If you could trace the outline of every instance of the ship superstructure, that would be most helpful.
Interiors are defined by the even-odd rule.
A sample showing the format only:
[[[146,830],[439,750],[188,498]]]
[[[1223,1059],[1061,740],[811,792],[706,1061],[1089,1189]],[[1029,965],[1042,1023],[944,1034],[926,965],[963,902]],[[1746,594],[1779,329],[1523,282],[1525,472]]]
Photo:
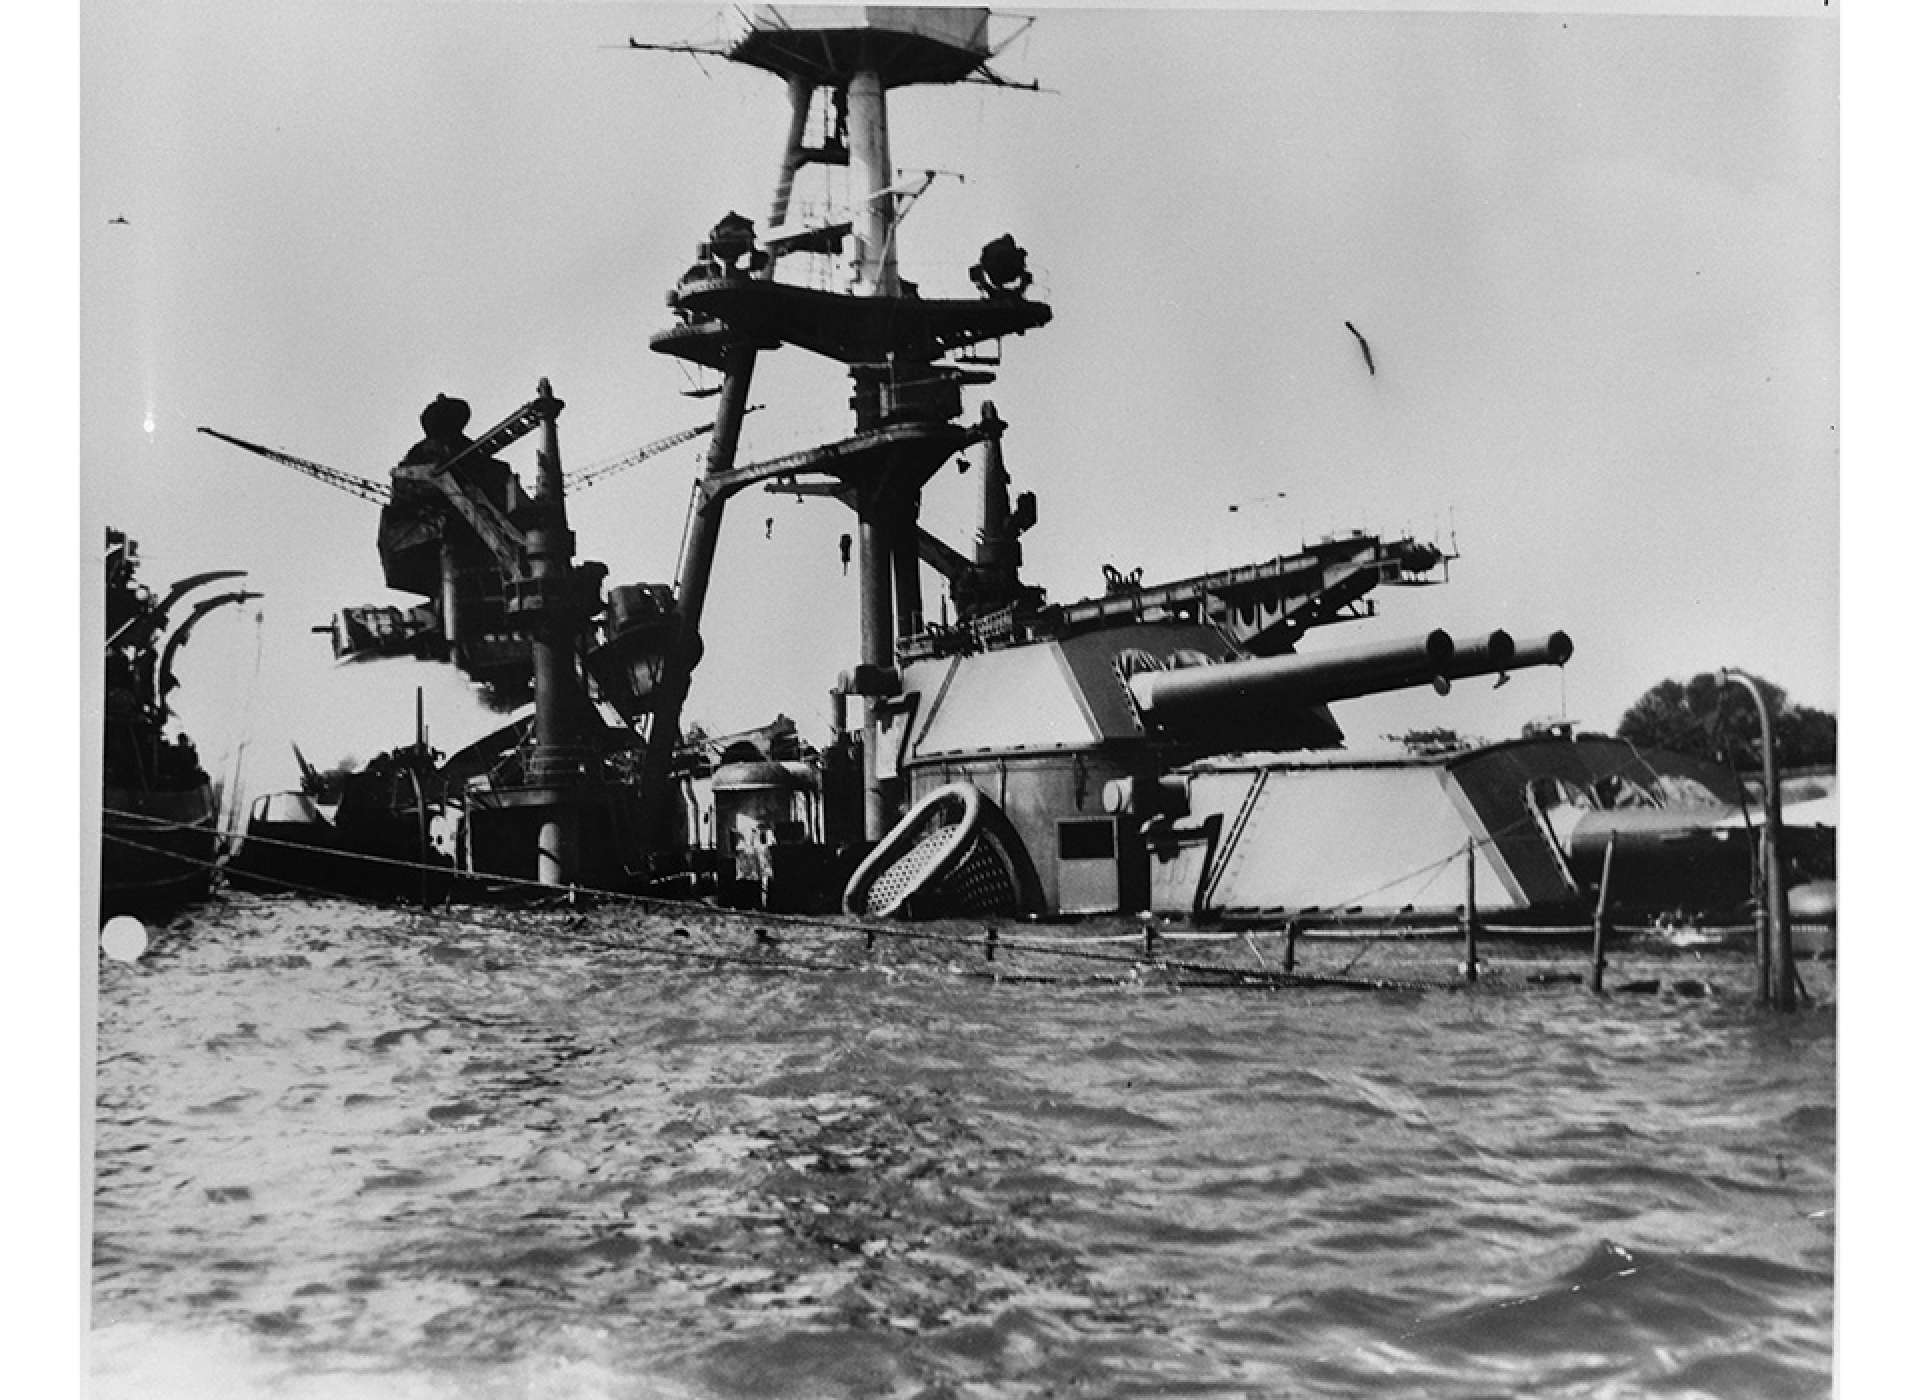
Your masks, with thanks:
[[[735,212],[718,221],[668,299],[677,322],[652,338],[653,348],[720,374],[720,412],[680,570],[680,624],[695,633],[725,499],[751,484],[838,497],[857,521],[861,653],[837,689],[861,699],[861,844],[890,846],[905,809],[938,789],[966,786],[968,810],[989,812],[1004,867],[994,898],[1010,912],[1050,908],[1127,909],[1147,902],[1142,864],[1129,857],[1161,777],[1179,763],[1235,748],[1298,749],[1339,743],[1327,699],[1565,660],[1565,641],[1518,648],[1502,633],[1459,647],[1443,634],[1373,656],[1287,665],[1308,630],[1369,612],[1374,587],[1424,581],[1446,557],[1432,544],[1358,534],[1236,569],[1152,586],[1111,572],[1106,595],[1057,606],[1021,578],[1021,537],[1038,517],[1035,494],[1013,492],[1003,449],[1008,427],[989,401],[969,420],[962,392],[992,382],[973,347],[1047,326],[1053,311],[1034,297],[1027,254],[1009,233],[983,244],[965,296],[916,285],[902,274],[901,213],[925,184],[902,176],[892,157],[887,102],[895,89],[981,79],[995,51],[984,9],[762,6],[743,11],[737,35],[714,51],[784,80],[790,120],[765,231]],[[852,432],[834,441],[743,467],[733,460],[737,423],[760,353],[790,345],[845,365],[851,384]],[[935,472],[967,450],[978,450],[979,528],[970,553],[954,548],[921,527],[920,494]],[[814,166],[845,167],[849,207],[807,220],[790,219],[796,183]],[[663,792],[678,697],[665,695],[656,713],[643,792]],[[924,605],[923,565],[944,577],[954,618],[933,625]],[[927,868],[926,848],[961,849],[935,821],[923,842],[907,841],[894,862]],[[1097,817],[1104,783],[1126,782],[1143,795],[1130,813]],[[1067,869],[1084,849],[1104,852],[1098,894]],[[801,261],[829,260],[841,280],[787,272]],[[867,891],[851,890],[850,905],[869,910]]]
[[[893,157],[888,108],[894,94],[929,85],[1008,82],[993,71],[992,15],[979,8],[762,6],[741,9],[733,36],[706,51],[780,79],[787,92],[786,136],[765,223],[725,210],[665,298],[673,319],[649,338],[651,348],[717,379],[710,431],[672,583],[603,588],[605,569],[573,558],[566,503],[555,424],[562,404],[549,388],[480,437],[466,438],[467,405],[442,397],[421,414],[424,435],[381,485],[362,481],[383,505],[380,545],[387,581],[426,600],[378,645],[426,648],[504,691],[524,683],[533,713],[447,762],[446,790],[464,795],[470,864],[551,884],[635,884],[729,868],[772,903],[849,907],[927,908],[943,867],[972,862],[979,907],[1005,913],[1133,911],[1159,899],[1143,853],[1179,823],[1175,794],[1192,764],[1231,753],[1318,750],[1342,742],[1327,704],[1347,697],[1565,662],[1572,645],[1560,634],[1519,645],[1503,632],[1295,654],[1311,630],[1372,614],[1375,588],[1430,582],[1451,555],[1429,543],[1354,532],[1249,564],[1159,584],[1110,570],[1104,595],[1058,604],[1022,577],[1023,537],[1039,516],[1035,492],[1015,492],[1005,453],[1010,429],[990,401],[968,410],[966,394],[992,383],[1003,341],[1050,324],[1024,250],[1010,232],[988,238],[959,287],[922,286],[909,278],[902,218],[931,177],[904,178]],[[835,734],[820,753],[742,740],[720,756],[686,743],[682,725],[728,501],[750,487],[835,498],[851,513],[845,561],[858,569],[859,649],[834,681]],[[845,367],[852,419],[843,435],[754,463],[738,458],[759,356],[786,346]],[[938,539],[921,524],[921,494],[938,471],[971,452],[977,469],[979,526],[968,550]],[[496,454],[538,431],[538,483],[528,492]],[[826,170],[844,171],[845,207],[795,198]],[[238,442],[340,486],[345,474]],[[942,580],[948,605],[929,618],[925,570]],[[805,872],[809,892],[780,889],[782,871]]]

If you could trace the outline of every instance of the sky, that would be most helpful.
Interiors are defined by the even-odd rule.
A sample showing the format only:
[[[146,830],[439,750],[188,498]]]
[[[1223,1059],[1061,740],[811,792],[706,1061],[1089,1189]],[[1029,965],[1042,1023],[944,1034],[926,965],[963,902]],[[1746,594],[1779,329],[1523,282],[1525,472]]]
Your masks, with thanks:
[[[892,156],[901,172],[939,171],[901,228],[901,272],[931,293],[967,294],[965,270],[985,241],[1010,231],[1029,252],[1053,324],[1005,343],[994,400],[1016,489],[1039,494],[1026,574],[1060,602],[1101,592],[1107,563],[1157,581],[1256,560],[1350,529],[1415,534],[1458,549],[1445,587],[1377,590],[1378,617],[1320,630],[1303,650],[1450,632],[1571,633],[1569,667],[1337,706],[1352,742],[1433,725],[1498,739],[1541,717],[1606,731],[1658,680],[1738,665],[1777,681],[1799,703],[1838,709],[1838,40],[1830,11],[1785,0],[1743,17],[1607,12],[1042,9],[994,66],[1045,91],[909,88],[892,94]],[[756,70],[624,46],[717,37],[721,7],[90,0],[80,13],[80,424],[83,541],[111,522],[138,538],[152,583],[209,568],[245,568],[262,604],[206,622],[182,664],[181,716],[214,763],[241,766],[253,791],[292,782],[291,739],[317,760],[364,756],[409,737],[416,684],[443,749],[490,722],[453,672],[407,663],[339,669],[315,627],[343,604],[416,601],[382,587],[373,506],[194,432],[202,424],[376,478],[418,437],[417,412],[439,392],[465,397],[485,426],[553,381],[564,461],[580,467],[708,419],[697,376],[646,345],[669,320],[663,297],[708,227],[730,209],[764,222],[786,119],[781,84]],[[721,731],[788,714],[823,739],[832,680],[857,658],[857,598],[837,556],[845,509],[751,492],[730,504],[688,716]],[[607,563],[610,583],[671,580],[699,444],[656,457],[571,502],[580,555]],[[843,370],[791,348],[763,357],[740,460],[758,460],[850,432]],[[952,544],[970,546],[976,477],[947,471],[928,488],[925,523]],[[1369,376],[1346,322],[1366,335],[1378,372]],[[530,480],[531,443],[506,454]]]

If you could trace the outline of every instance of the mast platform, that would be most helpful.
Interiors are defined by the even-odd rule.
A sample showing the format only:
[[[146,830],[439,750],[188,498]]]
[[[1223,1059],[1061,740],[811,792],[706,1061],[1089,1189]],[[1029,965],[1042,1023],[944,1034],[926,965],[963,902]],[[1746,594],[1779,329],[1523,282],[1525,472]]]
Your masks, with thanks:
[[[758,345],[792,344],[847,365],[884,363],[890,359],[925,362],[977,344],[1047,325],[1053,314],[1047,304],[1010,297],[924,299],[917,296],[877,296],[840,293],[736,275],[722,275],[686,281],[669,296],[671,306],[694,321],[656,333],[649,341],[654,350],[718,368],[727,346],[745,338]],[[733,336],[704,328],[709,321],[720,322]]]
[[[743,27],[725,53],[728,59],[787,78],[824,86],[840,86],[861,70],[882,73],[889,88],[911,84],[953,84],[975,76],[994,55],[989,40],[990,11],[983,7],[831,5],[778,6],[745,6]]]

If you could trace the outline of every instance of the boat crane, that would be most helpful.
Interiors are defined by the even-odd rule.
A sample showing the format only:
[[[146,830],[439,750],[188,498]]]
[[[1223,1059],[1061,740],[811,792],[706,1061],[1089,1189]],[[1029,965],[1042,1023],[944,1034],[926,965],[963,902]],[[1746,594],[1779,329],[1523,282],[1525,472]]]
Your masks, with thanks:
[[[657,713],[657,691],[674,678],[682,607],[680,588],[642,583],[603,589],[608,569],[597,561],[574,559],[565,496],[714,430],[721,419],[683,430],[575,472],[561,468],[555,423],[563,405],[543,378],[534,398],[476,437],[466,436],[470,405],[442,394],[419,415],[423,433],[383,483],[205,427],[200,431],[381,506],[379,552],[386,586],[425,600],[411,609],[377,606],[343,609],[327,627],[338,660],[404,655],[451,662],[503,702],[532,699],[533,728],[488,775],[484,796],[469,792],[469,837],[506,862],[501,868],[551,884],[617,878],[629,854],[626,790],[602,779],[607,755],[634,742],[613,732],[588,703],[590,694],[635,727]],[[532,495],[498,454],[532,432],[541,444]],[[740,418],[759,407],[735,403],[725,430],[736,436]]]
[[[391,502],[392,492],[389,485],[238,438],[209,427],[201,426],[198,431],[283,465],[373,503],[384,505]]]
[[[382,506],[392,503],[393,494],[391,485],[230,435],[203,425],[198,431],[299,472],[348,493]],[[620,455],[566,474],[566,488],[570,493],[583,490],[646,460],[711,432],[716,425],[709,422],[661,438]],[[752,405],[745,412],[758,411],[761,405]]]

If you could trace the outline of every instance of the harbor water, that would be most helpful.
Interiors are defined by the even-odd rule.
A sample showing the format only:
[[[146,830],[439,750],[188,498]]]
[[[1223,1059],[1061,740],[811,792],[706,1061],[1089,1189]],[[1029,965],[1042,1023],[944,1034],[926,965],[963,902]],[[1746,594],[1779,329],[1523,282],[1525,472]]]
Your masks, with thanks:
[[[1829,1393],[1834,1278],[1835,1026],[1828,964],[1806,968],[1815,1007],[1787,1017],[1754,1008],[1745,954],[1674,951],[1615,962],[1621,991],[1595,998],[1577,980],[1531,981],[1520,953],[1489,946],[1487,976],[1473,989],[1176,987],[1150,977],[993,980],[981,955],[844,940],[823,954],[790,926],[700,924],[628,909],[451,919],[337,903],[233,898],[158,926],[144,958],[99,964],[89,1393],[101,1396],[423,1397],[1810,1396]],[[1457,948],[1305,949],[1302,967],[1442,971]]]

